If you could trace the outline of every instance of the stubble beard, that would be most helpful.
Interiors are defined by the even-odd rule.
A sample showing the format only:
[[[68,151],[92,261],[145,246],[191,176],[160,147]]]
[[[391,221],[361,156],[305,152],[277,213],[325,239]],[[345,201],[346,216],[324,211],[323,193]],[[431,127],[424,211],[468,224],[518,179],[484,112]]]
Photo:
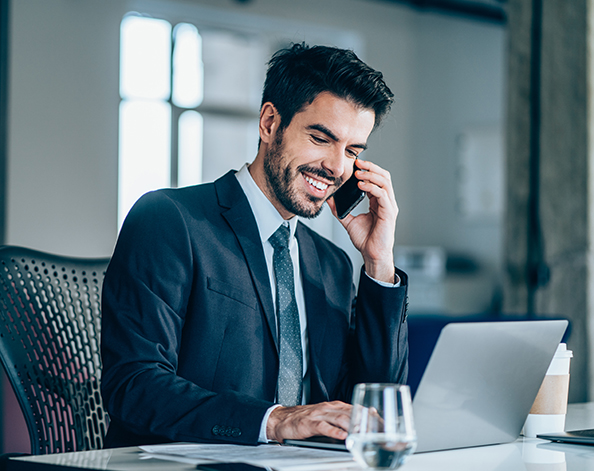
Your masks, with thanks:
[[[307,165],[303,165],[293,171],[290,166],[285,163],[287,159],[283,154],[284,149],[283,140],[283,132],[278,133],[274,142],[267,150],[264,160],[264,170],[269,191],[288,212],[307,219],[312,219],[318,216],[322,212],[324,200],[309,194],[301,196],[295,187],[296,179],[301,177],[301,171],[308,169],[308,171],[315,174],[326,173],[322,170],[309,168]],[[302,201],[305,197],[306,201]]]
[[[296,187],[296,179],[301,178],[301,172],[305,171],[314,175],[324,178],[329,181],[335,181],[339,187],[341,181],[329,175],[322,169],[307,166],[303,165],[294,170],[286,163],[287,158],[283,154],[284,149],[283,140],[283,133],[279,131],[273,144],[267,150],[264,161],[264,169],[267,179],[268,188],[274,198],[275,197],[285,209],[291,213],[307,219],[312,219],[316,217],[321,213],[325,199],[319,198],[307,193],[301,196]]]

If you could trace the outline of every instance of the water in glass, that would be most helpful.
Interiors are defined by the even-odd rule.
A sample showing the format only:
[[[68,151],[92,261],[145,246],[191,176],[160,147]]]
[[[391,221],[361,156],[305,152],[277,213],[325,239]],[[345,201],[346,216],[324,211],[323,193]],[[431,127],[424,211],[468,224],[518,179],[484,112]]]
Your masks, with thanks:
[[[360,465],[376,469],[398,469],[414,451],[416,447],[416,435],[414,427],[409,387],[404,385],[380,384],[357,384],[353,396],[353,407],[348,437],[346,441],[346,446]]]

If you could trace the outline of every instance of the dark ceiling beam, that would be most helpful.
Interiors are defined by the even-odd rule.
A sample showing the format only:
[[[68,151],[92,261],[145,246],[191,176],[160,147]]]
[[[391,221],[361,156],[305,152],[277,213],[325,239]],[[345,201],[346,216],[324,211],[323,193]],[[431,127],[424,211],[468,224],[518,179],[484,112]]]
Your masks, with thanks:
[[[452,0],[381,0],[385,2],[405,4],[421,11],[436,11],[444,13],[454,14],[468,17],[472,19],[491,22],[498,24],[507,24],[507,16],[503,7],[494,6],[483,3],[459,0],[460,1]]]

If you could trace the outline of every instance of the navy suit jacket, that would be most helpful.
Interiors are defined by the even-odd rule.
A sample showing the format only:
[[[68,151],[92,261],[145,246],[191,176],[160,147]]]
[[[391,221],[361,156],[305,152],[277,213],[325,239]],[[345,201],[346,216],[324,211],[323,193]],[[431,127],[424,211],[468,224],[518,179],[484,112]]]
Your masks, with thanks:
[[[278,371],[278,342],[269,277],[257,225],[248,201],[232,171],[213,183],[178,189],[159,190],[143,196],[130,212],[122,228],[104,281],[102,303],[102,395],[111,420],[105,446],[122,446],[174,441],[224,441],[256,445],[263,416],[274,401]],[[345,252],[299,222],[297,230],[308,330],[312,403],[337,399],[349,401],[352,388],[358,382],[405,382],[407,373],[406,275],[401,272],[402,288],[385,288],[362,275],[357,297],[352,280],[352,265]]]

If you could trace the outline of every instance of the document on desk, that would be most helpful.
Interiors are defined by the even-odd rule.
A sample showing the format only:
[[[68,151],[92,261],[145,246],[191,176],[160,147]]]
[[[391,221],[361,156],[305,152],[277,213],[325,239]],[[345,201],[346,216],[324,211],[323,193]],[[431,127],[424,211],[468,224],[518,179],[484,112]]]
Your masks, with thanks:
[[[281,471],[304,471],[330,469],[347,469],[358,468],[351,455],[342,451],[335,451],[287,446],[264,444],[257,446],[228,445],[224,444],[201,444],[182,443],[174,444],[143,446],[139,447],[145,452],[144,457],[178,461],[193,464],[201,464],[217,462],[240,462]]]

